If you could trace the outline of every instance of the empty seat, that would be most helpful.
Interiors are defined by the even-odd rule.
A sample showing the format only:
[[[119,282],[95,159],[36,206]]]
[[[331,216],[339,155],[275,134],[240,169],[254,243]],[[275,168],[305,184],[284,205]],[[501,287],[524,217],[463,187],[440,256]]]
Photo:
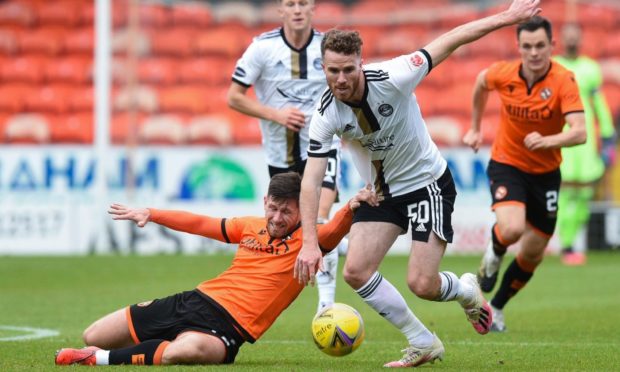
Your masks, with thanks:
[[[161,112],[167,113],[170,112],[181,112],[198,114],[208,112],[210,106],[208,101],[207,90],[204,86],[196,85],[182,85],[168,88],[162,88],[159,93],[159,104]]]
[[[0,55],[11,55],[15,54],[18,50],[18,45],[16,32],[8,29],[0,29]]]
[[[21,82],[19,83],[6,83],[0,84],[0,111],[12,113],[18,113],[26,110],[26,98],[30,96],[39,87]]]
[[[137,71],[139,80],[141,83],[162,84],[171,84],[175,82],[180,71],[175,60],[170,58],[142,58],[137,65],[138,71]]]
[[[238,58],[246,47],[248,37],[246,37],[247,31],[240,28],[232,32],[229,28],[219,28],[213,30],[202,32],[196,37],[195,52],[202,55],[219,55],[231,58]]]
[[[175,26],[189,26],[197,28],[205,28],[211,25],[213,21],[213,13],[208,3],[179,3],[172,7],[172,21]]]
[[[218,2],[213,8],[214,16],[218,23],[239,22],[247,26],[251,26],[257,24],[260,19],[260,12],[254,5],[249,2],[239,2],[228,1],[224,2]]]
[[[147,3],[141,3],[139,6],[139,19],[140,25],[145,26],[149,26],[157,28],[167,27],[171,22],[172,12],[170,7],[155,3],[151,4]]]
[[[66,115],[61,115],[49,120],[50,124],[50,139],[52,143],[65,143],[88,144],[94,143],[93,142],[94,137],[93,112],[83,112],[79,113]]]
[[[17,114],[7,119],[5,130],[5,141],[11,143],[47,143],[50,139],[50,130],[49,125],[45,117],[39,114]]]
[[[229,117],[225,115],[205,115],[194,117],[189,123],[187,129],[188,142],[194,144],[203,144],[230,145],[233,141],[233,133]]]
[[[64,38],[67,32],[65,29],[57,28],[40,28],[28,31],[20,34],[18,40],[19,47],[21,52],[52,55],[56,55],[63,51],[64,43]]]
[[[346,8],[341,2],[331,1],[322,1],[315,4],[314,19],[316,23],[321,25],[321,29],[328,28],[338,25],[343,23],[346,19]]]
[[[22,55],[17,57],[8,59],[0,66],[2,81],[24,82],[34,84],[42,82],[44,75],[44,60],[38,56]]]
[[[60,25],[72,27],[78,24],[80,21],[81,16],[80,11],[80,7],[83,2],[72,0],[67,0],[63,1],[35,2],[34,10],[39,24],[42,25]]]
[[[181,57],[185,57],[192,54],[196,32],[190,28],[185,27],[181,28],[170,28],[163,30],[153,31],[150,37],[151,52],[156,55],[171,55]]]
[[[32,92],[33,93],[26,98],[26,106],[29,111],[42,112],[46,112],[60,114],[67,112],[72,91],[72,86],[67,84],[56,84],[54,85],[48,85],[42,86]]]
[[[113,31],[111,44],[112,50],[115,55],[122,54],[126,54],[132,52],[136,53],[139,56],[143,56],[150,53],[150,42],[149,37],[145,32],[138,30],[135,32],[131,32],[128,28],[115,30]]]
[[[462,126],[456,118],[452,116],[429,116],[425,120],[430,135],[434,142],[435,142],[439,145],[450,146],[459,146],[461,143],[463,134]]]
[[[232,110],[228,110],[226,111],[233,133],[233,140],[236,145],[256,145],[261,144],[262,136],[258,119],[242,114]]]
[[[79,53],[92,55],[94,47],[94,30],[92,26],[85,26],[87,27],[75,28],[65,36],[64,41],[64,48],[65,52],[70,53]]]
[[[24,3],[20,2],[15,2],[7,1],[0,4],[0,25],[17,25],[27,27],[33,25],[36,20],[35,15],[29,4]]]
[[[93,111],[94,107],[94,87],[91,85],[84,85],[82,86],[75,86],[69,93],[69,111]]]
[[[185,142],[187,138],[186,129],[180,116],[176,115],[156,115],[147,117],[146,117],[139,128],[139,138],[140,142],[148,144],[172,144],[177,145]]]
[[[115,144],[138,144],[138,135],[139,127],[145,115],[135,112],[136,113],[126,112],[115,112],[110,123],[110,134],[111,142]]]
[[[228,85],[231,80],[232,73],[236,64],[236,60],[216,56],[212,57],[205,56],[191,59],[184,62],[178,70],[179,78],[181,82],[190,83],[203,83],[211,85]]]
[[[139,85],[132,88],[126,87],[122,87],[117,93],[113,95],[113,108],[118,111],[127,111],[133,108],[134,109],[144,112],[153,112],[159,109],[158,99],[156,90],[148,86],[143,85]]]
[[[47,60],[45,68],[45,75],[48,81],[55,82],[63,82],[81,84],[89,83],[92,79],[92,67],[93,62],[92,57],[78,55],[73,57],[56,58],[51,60]]]

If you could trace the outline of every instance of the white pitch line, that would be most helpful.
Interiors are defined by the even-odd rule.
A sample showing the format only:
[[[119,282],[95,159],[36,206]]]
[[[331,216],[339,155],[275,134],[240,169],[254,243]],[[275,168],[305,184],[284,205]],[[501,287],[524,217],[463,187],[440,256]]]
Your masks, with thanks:
[[[27,334],[20,335],[8,337],[0,337],[0,342],[7,341],[17,341],[30,340],[48,337],[52,337],[56,336],[60,334],[60,332],[55,330],[39,328],[25,327],[12,326],[0,325],[0,330],[5,330],[19,332],[26,332]]]
[[[540,347],[565,346],[573,347],[588,346],[620,346],[620,343],[616,342],[603,341],[599,342],[523,342],[507,341],[503,342],[499,341],[452,341],[443,343],[447,345],[458,345],[475,346],[479,345],[504,346]],[[312,344],[312,340],[307,341],[297,340],[268,340],[260,341],[259,339],[258,343],[271,344]],[[403,345],[403,342],[397,341],[368,341],[368,340],[363,343],[378,344]]]

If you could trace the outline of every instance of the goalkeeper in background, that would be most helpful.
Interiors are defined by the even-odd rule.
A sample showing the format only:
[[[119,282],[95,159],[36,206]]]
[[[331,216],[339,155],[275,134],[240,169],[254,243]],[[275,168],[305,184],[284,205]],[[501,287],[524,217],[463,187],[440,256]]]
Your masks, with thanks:
[[[615,156],[615,135],[612,116],[601,89],[602,83],[602,76],[599,64],[590,58],[579,54],[581,39],[581,29],[576,23],[565,24],[562,33],[564,54],[553,59],[575,73],[585,113],[587,137],[586,143],[578,146],[562,148],[562,156],[563,160],[561,164],[562,185],[560,191],[558,215],[558,228],[562,252],[562,263],[569,265],[585,265],[586,258],[583,252],[574,251],[574,243],[579,232],[588,221],[590,216],[589,203],[593,198],[595,193],[595,185],[603,176],[607,168],[614,164]]]

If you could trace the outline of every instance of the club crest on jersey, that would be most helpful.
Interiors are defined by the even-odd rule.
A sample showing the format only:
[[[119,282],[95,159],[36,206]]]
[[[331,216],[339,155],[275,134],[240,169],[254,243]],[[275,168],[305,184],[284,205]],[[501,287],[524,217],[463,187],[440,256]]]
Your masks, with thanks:
[[[496,200],[500,200],[506,197],[507,193],[507,190],[505,186],[499,186],[495,192],[495,198]]]
[[[313,60],[313,65],[316,70],[321,70],[322,68],[322,62],[321,58],[317,58]]]
[[[551,90],[548,88],[544,88],[541,92],[540,94],[541,98],[546,100],[550,98],[552,94]]]
[[[385,103],[385,104],[380,105],[378,109],[379,114],[385,117],[388,117],[392,115],[393,113],[393,107],[389,104]]]
[[[246,71],[241,67],[238,66],[235,68],[234,75],[240,77],[245,77],[246,75]]]
[[[424,62],[422,58],[419,54],[415,54],[411,56],[410,57],[410,62],[411,62],[413,66],[417,67],[421,66]]]

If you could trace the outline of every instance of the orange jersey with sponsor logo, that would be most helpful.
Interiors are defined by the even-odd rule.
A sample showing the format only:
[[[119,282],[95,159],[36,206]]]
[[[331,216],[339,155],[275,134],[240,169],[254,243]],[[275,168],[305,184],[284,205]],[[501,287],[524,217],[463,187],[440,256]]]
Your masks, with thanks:
[[[238,249],[230,267],[218,276],[199,284],[197,289],[221,305],[233,318],[248,341],[252,342],[259,338],[273,323],[276,319],[295,299],[304,288],[293,276],[294,265],[298,254],[302,246],[302,230],[299,226],[288,236],[283,239],[270,238],[266,228],[266,219],[260,217],[216,218],[177,211],[166,211],[151,209],[151,221],[170,228],[230,243],[239,243]],[[337,212],[333,219],[323,225],[317,227],[319,244],[322,250],[331,251],[350,230],[353,214],[347,204]]]
[[[503,61],[491,65],[487,71],[486,79],[487,87],[498,92],[502,104],[500,121],[492,149],[491,158],[498,162],[511,165],[527,173],[538,174],[549,172],[558,168],[561,162],[561,149],[554,149],[531,151],[526,148],[523,141],[526,135],[535,131],[544,136],[556,134],[561,132],[565,123],[565,115],[574,112],[583,112],[583,106],[579,95],[579,91],[573,73],[553,61],[547,73],[529,88],[521,72],[521,60],[507,62]]]

